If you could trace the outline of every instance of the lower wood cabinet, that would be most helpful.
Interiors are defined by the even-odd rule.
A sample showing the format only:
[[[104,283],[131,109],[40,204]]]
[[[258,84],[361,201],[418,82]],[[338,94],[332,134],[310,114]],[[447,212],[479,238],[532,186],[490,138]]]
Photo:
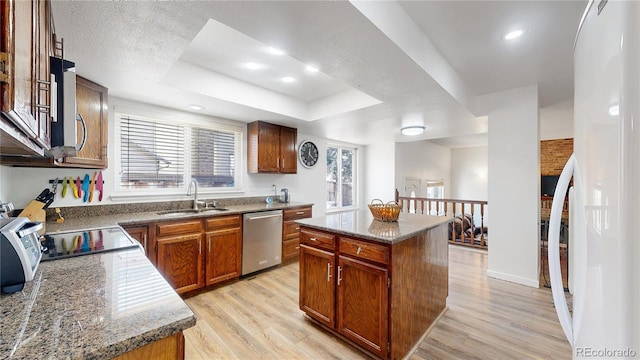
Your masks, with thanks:
[[[123,226],[123,228],[129,235],[140,243],[143,247],[147,256],[149,256],[149,243],[148,226],[144,225],[140,226],[137,225],[133,226]]]
[[[184,341],[184,336],[182,331],[149,344],[135,350],[133,350],[113,358],[113,360],[134,360],[143,359],[166,360],[181,360],[185,358]]]
[[[284,261],[294,259],[298,259],[300,248],[300,241],[299,234],[300,226],[295,221],[299,219],[309,218],[312,217],[312,206],[307,207],[293,208],[283,210],[283,228],[282,260]]]
[[[388,333],[389,321],[389,288],[390,284],[389,271],[386,266],[371,263],[340,254],[340,244],[347,244],[339,236],[314,230],[307,229],[303,227],[301,231],[300,274],[300,308],[317,321],[358,344],[371,353],[385,359],[389,350],[389,337]],[[358,257],[366,253],[362,248],[357,253]]]
[[[239,215],[232,215],[230,216],[218,217],[205,220],[206,234],[205,232],[207,246],[206,255],[206,278],[205,285],[210,285],[241,276],[242,256],[242,238],[241,219]]]
[[[195,290],[204,286],[204,279],[202,269],[204,255],[203,250],[202,233],[164,237],[157,239],[157,268],[171,286],[175,289],[177,293],[184,293],[190,291]]]
[[[335,325],[335,285],[336,279],[334,275],[335,269],[335,253],[304,245],[300,245],[300,276],[299,297],[300,309],[304,311],[309,315],[325,325],[333,328]]]

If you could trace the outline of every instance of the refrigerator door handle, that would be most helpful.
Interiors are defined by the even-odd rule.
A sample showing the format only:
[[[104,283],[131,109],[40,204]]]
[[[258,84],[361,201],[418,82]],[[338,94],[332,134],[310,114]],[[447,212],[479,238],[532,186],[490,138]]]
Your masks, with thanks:
[[[572,154],[563,169],[557,184],[554,194],[550,215],[548,239],[548,256],[549,272],[554,303],[559,320],[563,330],[571,346],[573,346],[573,335],[572,320],[565,297],[561,274],[560,262],[559,241],[560,229],[564,199],[568,189],[570,180],[574,173],[576,162],[574,155]]]

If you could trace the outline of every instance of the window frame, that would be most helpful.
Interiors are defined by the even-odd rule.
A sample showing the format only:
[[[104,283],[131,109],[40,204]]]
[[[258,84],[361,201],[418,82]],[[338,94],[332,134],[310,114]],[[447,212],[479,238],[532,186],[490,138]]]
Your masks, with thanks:
[[[329,148],[334,148],[338,149],[338,160],[337,167],[338,171],[337,178],[337,189],[336,204],[339,206],[333,207],[329,207],[327,202],[325,211],[328,213],[346,211],[356,209],[358,208],[359,201],[358,196],[358,147],[354,146],[335,143],[327,143],[325,151],[325,157]],[[351,178],[352,188],[353,204],[349,206],[342,206],[342,159],[341,155],[343,150],[348,150],[352,151],[352,162],[351,166],[352,180]],[[325,176],[328,175],[328,168],[325,161]],[[325,197],[328,190],[326,183],[325,182]]]
[[[234,187],[199,187],[199,194],[230,194],[243,192],[243,171],[245,164],[243,157],[243,151],[245,132],[244,128],[240,125],[225,124],[220,122],[195,119],[188,115],[174,114],[147,114],[143,111],[139,111],[114,111],[114,118],[114,180],[114,189],[111,198],[115,200],[142,198],[167,198],[179,195],[185,195],[192,177],[191,134],[191,128],[195,127],[219,131],[226,131],[235,133],[234,182]],[[161,188],[153,187],[145,188],[141,187],[131,188],[121,186],[121,176],[123,169],[121,158],[122,145],[121,140],[123,118],[127,117],[173,125],[185,125],[185,131],[183,148],[184,154],[184,181],[181,187]],[[166,119],[169,117],[175,120]]]

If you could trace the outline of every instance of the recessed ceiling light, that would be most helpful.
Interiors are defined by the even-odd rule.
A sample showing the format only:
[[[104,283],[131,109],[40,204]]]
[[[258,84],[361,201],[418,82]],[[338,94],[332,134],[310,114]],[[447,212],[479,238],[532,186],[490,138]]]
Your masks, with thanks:
[[[610,116],[618,116],[619,114],[619,105],[613,105],[609,107],[608,112]]]
[[[269,47],[269,52],[274,55],[284,55],[285,53],[285,52],[279,49],[271,47]]]
[[[259,64],[252,62],[247,62],[249,63],[245,63],[245,67],[252,70],[256,70],[261,68],[263,67]]]
[[[319,71],[319,69],[311,65],[307,65],[305,68],[306,71],[310,72],[315,73]]]
[[[509,40],[515,39],[523,35],[525,31],[521,30],[516,30],[508,33],[504,36],[504,39]]]
[[[422,134],[425,130],[425,126],[406,126],[408,127],[403,127],[401,130],[401,134],[407,136],[414,136]]]
[[[203,110],[204,108],[204,107],[199,105],[193,104],[188,106],[190,107],[189,108],[193,110]]]
[[[286,76],[281,79],[281,80],[286,83],[291,83],[296,81],[296,79],[292,77],[288,76]]]

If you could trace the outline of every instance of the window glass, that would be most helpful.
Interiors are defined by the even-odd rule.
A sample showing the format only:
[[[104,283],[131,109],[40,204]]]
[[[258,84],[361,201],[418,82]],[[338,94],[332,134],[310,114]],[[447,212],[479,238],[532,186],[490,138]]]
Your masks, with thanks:
[[[327,209],[334,209],[354,207],[356,204],[356,183],[355,179],[356,159],[356,149],[337,146],[327,146],[327,174],[326,178],[327,186]]]

